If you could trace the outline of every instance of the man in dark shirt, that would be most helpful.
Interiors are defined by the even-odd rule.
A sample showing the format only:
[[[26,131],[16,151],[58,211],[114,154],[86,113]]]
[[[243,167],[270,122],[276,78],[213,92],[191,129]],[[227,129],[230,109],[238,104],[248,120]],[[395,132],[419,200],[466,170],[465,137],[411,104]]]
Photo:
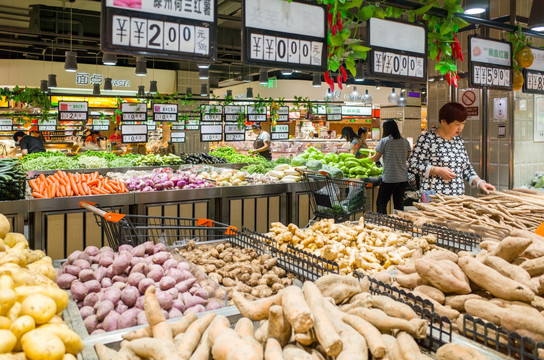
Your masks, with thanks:
[[[43,144],[41,140],[33,136],[29,136],[22,131],[17,131],[13,137],[16,142],[19,142],[23,155],[41,152],[45,152],[46,151]]]

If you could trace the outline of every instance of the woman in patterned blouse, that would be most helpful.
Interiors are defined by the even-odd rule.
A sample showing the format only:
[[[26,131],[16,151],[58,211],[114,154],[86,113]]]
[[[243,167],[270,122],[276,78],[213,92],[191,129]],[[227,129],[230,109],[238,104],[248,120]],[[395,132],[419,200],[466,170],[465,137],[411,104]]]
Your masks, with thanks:
[[[427,132],[419,137],[409,160],[409,171],[420,176],[421,180],[421,190],[434,190],[438,193],[449,195],[464,195],[465,191],[464,179],[473,187],[477,187],[487,194],[496,188],[492,185],[487,183],[477,175],[472,166],[462,139],[460,135],[464,127],[467,116],[467,112],[463,105],[455,102],[444,104],[439,113],[440,124],[436,130]]]

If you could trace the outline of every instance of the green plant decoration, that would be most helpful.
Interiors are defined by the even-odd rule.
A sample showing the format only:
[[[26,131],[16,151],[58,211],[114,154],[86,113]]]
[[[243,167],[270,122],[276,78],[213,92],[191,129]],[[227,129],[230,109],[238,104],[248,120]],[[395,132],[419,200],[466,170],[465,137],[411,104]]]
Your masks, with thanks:
[[[524,82],[524,78],[522,72],[521,72],[523,68],[527,68],[531,66],[534,60],[534,56],[530,47],[532,44],[526,36],[521,32],[521,25],[518,25],[518,30],[507,34],[512,45],[512,61],[514,69],[513,74],[513,90],[516,91],[521,89]]]
[[[42,111],[40,116],[41,120],[46,120],[49,118],[49,114],[51,107],[51,102],[49,96],[45,93],[41,92],[39,88],[21,88],[16,85],[13,89],[5,88],[0,88],[0,97],[4,97],[9,100],[13,101],[14,108],[24,109],[29,107],[40,108]],[[28,114],[30,116],[34,115]]]

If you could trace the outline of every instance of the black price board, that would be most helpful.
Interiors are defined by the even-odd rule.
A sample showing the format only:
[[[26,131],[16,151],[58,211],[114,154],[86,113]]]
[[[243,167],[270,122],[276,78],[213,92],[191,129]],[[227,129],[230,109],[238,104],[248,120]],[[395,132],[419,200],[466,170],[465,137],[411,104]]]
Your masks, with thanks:
[[[93,119],[92,122],[92,129],[96,131],[109,131],[110,129],[110,121],[106,119]]]
[[[177,104],[153,104],[153,120],[158,121],[177,122],[178,106]]]
[[[175,132],[178,131],[184,131],[186,130],[186,126],[185,122],[178,122],[180,123],[175,123],[171,124],[171,131]]]
[[[329,121],[341,121],[342,119],[342,107],[340,106],[328,106],[327,109],[326,120]]]
[[[226,123],[224,126],[224,141],[226,142],[241,141],[245,141],[245,137],[246,133],[244,124],[241,126],[237,123]]]
[[[252,65],[285,68],[308,71],[326,71],[327,65],[326,55],[327,49],[327,11],[325,6],[295,0],[289,3],[283,0],[268,0],[264,3],[260,0],[243,0],[242,6],[243,30],[242,58],[244,63]]]
[[[188,119],[186,123],[186,130],[199,130],[200,128],[200,121],[197,119]]]
[[[41,121],[38,123],[38,131],[56,131],[57,129],[57,120],[55,119],[51,119],[47,120]]]
[[[524,69],[524,81],[523,90],[525,93],[544,94],[544,50],[535,48],[531,48],[532,53],[534,57],[533,64],[528,68]]]
[[[278,111],[278,117],[277,122],[288,122],[289,120],[289,107],[287,106],[280,106],[279,110]]]
[[[146,143],[148,138],[147,131],[147,124],[132,125],[128,125],[124,124],[121,129],[122,143]]]
[[[153,120],[149,120],[145,123],[147,126],[147,130],[150,131],[156,131],[157,124]]]
[[[11,119],[0,119],[0,131],[13,131],[13,120]]]
[[[267,108],[263,106],[261,107],[248,106],[247,109],[247,121],[250,122],[266,122],[267,120]]]
[[[511,44],[507,42],[476,37],[471,35],[469,38],[469,69],[470,73],[469,82],[469,87],[494,89],[501,90],[512,90],[512,83],[513,71],[511,58],[512,54]]]
[[[289,139],[289,125],[287,124],[279,124],[275,126],[272,126],[271,131],[271,140],[285,140]]]
[[[217,50],[217,0],[102,0],[101,49],[105,52],[119,53],[152,57],[172,58],[178,61],[182,59],[210,62],[215,61]]]
[[[224,111],[224,118],[225,122],[229,123],[233,123],[238,121],[240,114],[245,114],[245,107],[243,106],[236,106],[228,105],[230,106],[225,106]]]
[[[87,121],[88,117],[88,102],[84,101],[59,101],[58,106],[58,121]]]
[[[426,83],[427,79],[427,32],[424,26],[416,25],[408,23],[376,18],[369,19],[368,34],[370,50],[368,56],[370,63],[369,69],[370,77],[395,81],[402,81],[408,83]],[[393,34],[390,36],[384,36],[384,34]]]
[[[147,121],[147,105],[144,103],[121,103],[122,117],[122,122],[129,121]]]
[[[222,141],[223,139],[223,128],[222,124],[218,123],[214,123],[216,124],[203,124],[200,126],[201,142],[211,142]]]
[[[173,132],[170,134],[171,138],[171,142],[174,143],[185,143],[186,139],[186,133],[184,132]]]
[[[207,106],[202,106],[201,111],[201,121],[204,122],[222,122],[223,120],[223,106],[221,105],[205,105]]]

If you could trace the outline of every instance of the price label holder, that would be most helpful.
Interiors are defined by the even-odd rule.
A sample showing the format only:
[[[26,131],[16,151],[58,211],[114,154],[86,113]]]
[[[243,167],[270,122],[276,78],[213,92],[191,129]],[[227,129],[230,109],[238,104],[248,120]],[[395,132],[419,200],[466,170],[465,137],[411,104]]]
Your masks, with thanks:
[[[123,122],[128,121],[147,121],[147,105],[144,103],[121,103],[122,119]]]
[[[282,0],[266,0],[266,5],[260,0],[243,0],[242,5],[243,32],[242,37],[242,59],[245,64],[268,67],[286,68],[307,71],[316,71],[321,72],[326,71],[327,29],[327,12],[324,6],[296,0],[289,2]]]
[[[156,122],[152,120],[148,120],[147,122],[146,120],[147,130],[150,131],[156,131],[157,126]]]
[[[201,142],[215,142],[223,140],[223,125],[220,123],[208,123],[200,125]]]
[[[277,122],[288,122],[289,120],[289,113],[290,111],[289,106],[280,106],[279,110],[278,111],[278,117]]]
[[[201,107],[201,121],[204,122],[222,122],[223,120],[223,106],[221,105],[206,105]]]
[[[287,124],[279,124],[271,127],[271,140],[285,140],[289,139],[289,125]]]
[[[184,121],[180,122],[171,124],[171,131],[174,132],[181,131],[185,131],[186,129],[186,125]]]
[[[243,125],[240,126],[238,123],[225,123],[224,128],[224,141],[227,142],[241,141],[245,141],[246,132],[245,130],[245,126]]]
[[[544,94],[544,50],[537,48],[531,48],[534,57],[533,64],[528,68],[524,69],[524,77],[523,92],[527,93],[540,94]]]
[[[106,119],[93,119],[92,122],[92,129],[96,131],[109,131],[110,129],[110,121]]]
[[[148,138],[147,129],[147,124],[132,125],[128,125],[124,124],[121,129],[122,141],[124,143],[146,143]]]
[[[199,130],[200,128],[200,121],[197,119],[188,119],[186,125],[186,130]]]
[[[371,48],[368,55],[370,63],[369,71],[370,75],[369,77],[411,83],[421,84],[426,83],[427,79],[427,32],[424,26],[395,21],[376,18],[369,19],[368,33],[369,45]],[[383,34],[394,34],[394,36],[383,36]]]
[[[0,131],[13,131],[13,120],[11,119],[0,119]]]
[[[341,121],[342,119],[342,107],[340,106],[328,106],[327,109],[326,120],[329,121]]]
[[[87,121],[88,117],[88,102],[84,101],[58,101],[58,121]]]
[[[265,106],[259,107],[252,106],[248,106],[247,109],[247,121],[250,122],[266,122],[267,120],[267,109]]]
[[[236,106],[228,105],[230,106],[225,106],[224,111],[224,118],[225,122],[230,123],[236,123],[241,113],[243,117],[245,113],[245,106]]]
[[[152,108],[153,110],[153,120],[158,121],[177,122],[178,116],[178,104],[153,104]]]
[[[50,120],[45,120],[38,123],[38,131],[56,131],[57,129],[57,120],[55,119],[48,119]]]
[[[185,143],[186,139],[186,132],[182,131],[184,132],[173,132],[170,134],[172,143]]]
[[[469,69],[470,73],[469,82],[469,87],[502,90],[512,90],[513,80],[513,69],[511,60],[512,50],[511,44],[507,42],[482,38],[471,35],[469,37]]]
[[[148,57],[156,57],[169,58],[178,61],[182,59],[208,62],[214,62],[217,54],[217,0],[143,0],[133,1],[131,6],[127,2],[116,0],[103,0],[102,4],[101,35],[101,49],[105,52],[121,53],[131,55],[144,55]]]

